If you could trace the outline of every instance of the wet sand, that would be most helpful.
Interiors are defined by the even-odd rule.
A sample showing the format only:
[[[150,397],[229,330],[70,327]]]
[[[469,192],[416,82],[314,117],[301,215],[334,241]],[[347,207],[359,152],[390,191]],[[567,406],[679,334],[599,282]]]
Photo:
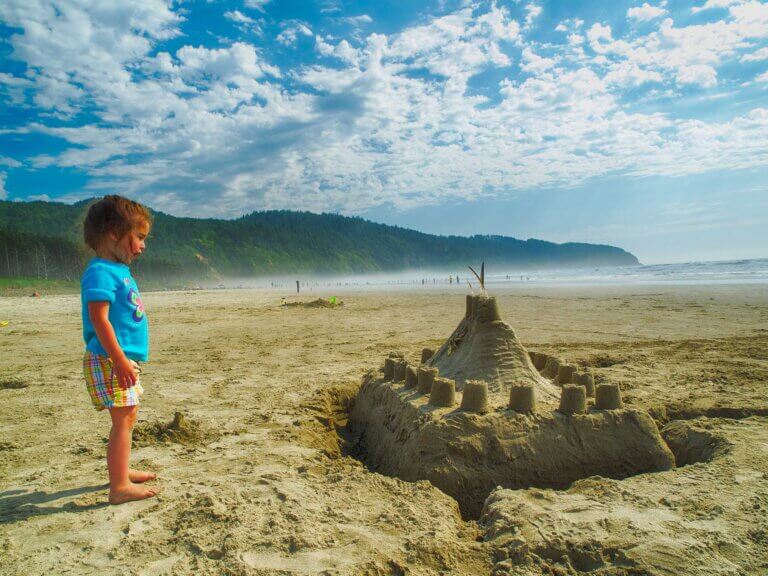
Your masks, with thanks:
[[[548,496],[532,507],[536,489],[494,494],[493,517],[462,521],[456,502],[426,482],[409,483],[378,475],[342,452],[336,430],[343,425],[347,406],[365,371],[379,366],[388,352],[399,351],[415,361],[423,347],[438,347],[464,315],[464,291],[459,289],[342,292],[342,309],[280,308],[281,291],[234,290],[145,293],[151,328],[152,356],[141,377],[146,391],[139,417],[140,440],[132,464],[158,472],[163,493],[156,499],[115,507],[106,506],[104,453],[109,426],[107,415],[92,410],[82,381],[79,300],[76,296],[0,299],[0,356],[0,574],[492,574],[589,571],[596,565],[549,553],[571,537],[575,546],[591,546],[583,511],[574,511],[568,498],[586,498],[606,516],[633,505],[635,521],[650,513],[647,500],[670,493],[686,504],[697,494],[706,494],[706,510],[723,510],[710,526],[681,504],[684,516],[657,522],[646,542],[679,540],[693,526],[723,545],[707,551],[708,573],[761,573],[768,565],[768,464],[768,285],[743,286],[554,288],[507,287],[494,290],[504,317],[525,346],[593,369],[599,380],[619,383],[626,404],[651,411],[660,426],[679,417],[723,431],[725,443],[738,447],[728,455],[663,473],[642,475],[622,481],[593,479],[569,492],[540,491]],[[661,573],[652,555],[619,562],[606,554],[597,566],[606,574]],[[153,434],[155,423],[169,423],[179,410],[188,418],[188,435]],[[510,533],[524,538],[535,519],[544,526],[522,556],[510,548]],[[505,510],[529,511],[511,531],[498,527]],[[636,546],[622,527],[593,538],[617,538],[619,549]],[[333,294],[317,292],[301,296],[304,301]]]

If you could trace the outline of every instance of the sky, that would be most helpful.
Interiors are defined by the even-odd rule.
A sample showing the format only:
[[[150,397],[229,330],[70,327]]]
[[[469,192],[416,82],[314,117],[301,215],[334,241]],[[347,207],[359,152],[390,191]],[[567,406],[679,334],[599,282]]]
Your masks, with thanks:
[[[648,263],[768,257],[768,3],[753,0],[633,1],[305,0],[144,0],[3,0],[0,4],[0,199],[74,201],[111,193],[123,194],[173,215],[232,218],[257,210],[284,209],[341,213],[439,234],[499,234],[524,238],[620,245]]]

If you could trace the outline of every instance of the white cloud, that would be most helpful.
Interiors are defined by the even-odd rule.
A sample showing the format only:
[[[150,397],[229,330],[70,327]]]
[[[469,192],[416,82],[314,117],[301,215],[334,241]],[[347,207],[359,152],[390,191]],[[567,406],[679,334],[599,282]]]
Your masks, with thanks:
[[[369,24],[373,23],[373,18],[367,14],[363,14],[356,16],[351,16],[340,18],[340,21],[349,24],[353,26],[360,26]]]
[[[666,9],[657,6],[653,6],[645,2],[642,6],[629,8],[627,12],[627,18],[642,22],[650,21],[660,17],[667,13]]]
[[[283,30],[277,37],[277,41],[282,44],[288,46],[295,44],[299,36],[311,37],[313,34],[312,30],[305,24],[301,22],[290,22],[284,26]]]
[[[551,68],[555,65],[556,61],[550,58],[546,58],[539,56],[529,47],[524,47],[522,54],[522,61],[521,68],[527,72],[535,74],[545,71]]]
[[[408,29],[397,35],[383,45],[384,54],[389,58],[403,62],[411,62],[408,66],[412,68],[425,68],[433,73],[465,82],[470,77],[486,67],[507,66],[512,63],[502,46],[501,42],[512,42],[519,39],[520,28],[518,23],[511,19],[507,10],[494,5],[485,13],[473,18],[472,9],[465,9],[433,20],[428,24]]]
[[[245,7],[254,9],[260,12],[264,13],[266,12],[264,7],[272,1],[270,0],[244,0],[244,5]]]
[[[334,45],[327,42],[320,36],[316,36],[315,41],[315,45],[316,49],[320,55],[334,57],[349,64],[356,65],[359,63],[361,56],[360,51],[352,47],[350,43],[346,40],[342,40],[338,44]]]
[[[692,7],[692,13],[697,13],[706,10],[727,8],[731,6],[741,4],[746,0],[706,0],[705,4],[699,7]]]
[[[755,82],[760,83],[764,83],[768,82],[768,71],[765,71],[755,77]]]
[[[581,30],[584,24],[584,20],[577,18],[573,18],[569,19],[566,19],[558,23],[555,30],[561,32],[573,32]]]
[[[610,66],[605,78],[606,83],[623,87],[634,88],[650,82],[654,82],[659,83],[663,82],[663,76],[657,71],[645,69],[633,64],[626,62],[622,62]]]
[[[232,11],[228,11],[224,13],[225,18],[231,21],[239,29],[244,32],[253,32],[260,36],[263,34],[260,22],[243,13],[238,10],[234,10]]]
[[[6,166],[12,168],[16,168],[22,166],[21,162],[9,157],[4,156],[0,156],[0,166]]]
[[[224,16],[228,19],[238,23],[249,24],[255,24],[256,21],[237,10],[225,12]]]
[[[542,7],[537,4],[532,2],[526,5],[525,8],[526,15],[525,22],[525,28],[527,29],[532,27],[533,23],[538,17],[542,12]]]
[[[30,69],[26,79],[34,82],[36,88],[35,103],[39,106],[50,108],[61,114],[70,114],[81,104],[84,93],[80,86],[100,87],[94,91],[100,103],[108,99],[120,97],[131,82],[127,67],[142,60],[154,41],[168,39],[179,34],[178,25],[182,18],[171,9],[170,2],[162,0],[149,0],[140,4],[132,3],[109,3],[96,0],[84,0],[75,4],[61,4],[55,8],[47,2],[0,2],[0,19],[24,30],[24,34],[12,34],[11,39],[14,58],[24,61]]]
[[[264,66],[260,61],[254,46],[242,42],[238,42],[227,48],[211,49],[200,47],[184,46],[177,51],[176,57],[180,63],[175,70],[185,81],[209,83],[211,79],[227,83],[232,81],[240,83],[245,79],[256,79],[262,77],[266,71],[272,72],[271,67]]]
[[[764,47],[753,52],[745,55],[741,57],[740,62],[744,63],[749,62],[768,60],[768,47]]]
[[[8,198],[8,194],[6,190],[5,189],[5,181],[7,177],[7,174],[3,172],[0,172],[0,200],[5,200]]]
[[[698,85],[704,88],[709,88],[717,85],[717,72],[711,66],[705,65],[690,65],[678,69],[677,76],[678,83],[684,85]]]
[[[0,8],[0,17],[25,31],[9,38],[14,49],[30,68],[28,75],[2,75],[4,106],[13,88],[17,98],[33,98],[44,111],[73,114],[85,109],[99,119],[84,126],[42,118],[22,129],[59,138],[71,144],[71,148],[24,161],[34,167],[71,167],[88,172],[90,185],[81,196],[109,189],[149,200],[156,208],[180,214],[229,216],[256,209],[287,208],[357,212],[386,203],[401,207],[439,203],[450,197],[472,199],[540,186],[573,186],[599,176],[620,173],[630,176],[683,175],[710,170],[768,165],[768,110],[760,107],[723,121],[674,117],[661,100],[675,98],[681,84],[716,88],[720,66],[742,59],[746,50],[761,54],[763,10],[753,2],[731,7],[721,21],[682,26],[669,19],[619,33],[601,22],[561,21],[562,44],[543,44],[522,34],[520,24],[498,5],[460,9],[395,33],[330,37],[286,22],[299,35],[313,38],[317,58],[280,70],[270,63],[268,53],[245,41],[221,47],[199,46],[182,37],[180,49],[170,49],[163,39],[180,32],[174,5],[155,2],[154,16],[129,8],[65,6],[60,15],[26,0],[7,0]],[[504,79],[478,94],[469,80],[490,69]],[[640,108],[630,96],[635,89],[647,97]],[[523,74],[511,65],[517,52]],[[247,24],[234,14],[231,10],[230,21]]]
[[[611,26],[595,23],[587,32],[587,36],[591,48],[598,53],[602,53],[608,51],[613,42]]]
[[[666,18],[647,34],[629,35],[615,40],[610,26],[599,23],[592,24],[587,33],[590,47],[598,54],[591,59],[591,65],[607,69],[612,74],[611,81],[617,81],[617,64],[622,63],[623,69],[635,71],[632,75],[625,77],[632,82],[622,84],[628,86],[644,79],[658,82],[660,74],[662,83],[712,88],[718,85],[717,71],[723,62],[730,61],[745,50],[768,38],[768,5],[748,1],[730,7],[728,17],[711,23],[677,26],[671,18]]]

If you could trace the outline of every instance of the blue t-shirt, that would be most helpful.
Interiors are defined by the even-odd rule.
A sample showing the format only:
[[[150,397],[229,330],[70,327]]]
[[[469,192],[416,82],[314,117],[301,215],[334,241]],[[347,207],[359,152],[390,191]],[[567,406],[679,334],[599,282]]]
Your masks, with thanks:
[[[88,302],[101,301],[110,302],[108,318],[114,329],[120,347],[128,358],[137,361],[146,361],[148,357],[148,321],[136,282],[132,277],[128,265],[99,258],[92,258],[81,277],[81,291],[83,334],[87,350],[96,354],[107,355],[94,330],[88,312]]]

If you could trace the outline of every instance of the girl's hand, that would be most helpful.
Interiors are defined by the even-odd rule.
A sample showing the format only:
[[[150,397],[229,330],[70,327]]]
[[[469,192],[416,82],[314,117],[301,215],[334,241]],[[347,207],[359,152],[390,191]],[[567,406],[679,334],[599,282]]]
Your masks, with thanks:
[[[113,360],[113,372],[117,379],[119,386],[123,389],[127,389],[133,387],[136,383],[138,379],[138,373],[136,369],[136,363],[124,356],[117,360]]]

